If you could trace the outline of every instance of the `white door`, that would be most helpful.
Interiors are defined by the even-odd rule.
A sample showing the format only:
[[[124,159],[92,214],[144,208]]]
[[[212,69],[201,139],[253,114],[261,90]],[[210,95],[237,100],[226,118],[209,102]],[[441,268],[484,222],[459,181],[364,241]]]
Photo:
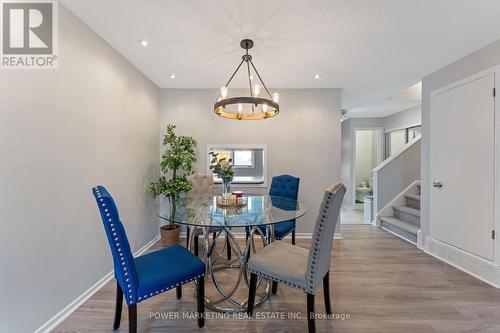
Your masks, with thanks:
[[[494,99],[493,95],[494,81],[493,73],[440,93],[431,95],[431,185],[431,226],[434,238],[492,261],[494,252],[492,234],[494,223]]]

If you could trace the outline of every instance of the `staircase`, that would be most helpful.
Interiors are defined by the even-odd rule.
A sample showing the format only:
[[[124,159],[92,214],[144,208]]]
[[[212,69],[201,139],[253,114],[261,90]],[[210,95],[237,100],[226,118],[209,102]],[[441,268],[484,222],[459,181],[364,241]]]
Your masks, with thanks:
[[[420,227],[420,184],[417,184],[416,189],[417,194],[404,194],[404,205],[397,206],[399,205],[392,206],[392,216],[380,216],[380,226],[384,229],[414,244],[417,244],[417,234]]]

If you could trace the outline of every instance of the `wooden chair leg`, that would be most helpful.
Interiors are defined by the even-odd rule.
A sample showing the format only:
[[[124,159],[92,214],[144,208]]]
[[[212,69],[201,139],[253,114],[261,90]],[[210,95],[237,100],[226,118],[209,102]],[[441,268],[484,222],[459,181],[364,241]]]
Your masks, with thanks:
[[[116,299],[115,312],[115,314],[113,326],[113,330],[115,330],[119,328],[121,320],[122,309],[123,301],[123,293],[120,286],[117,281]]]
[[[189,248],[190,233],[190,229],[189,226],[186,226],[186,248]]]
[[[204,277],[201,277],[197,279],[197,306],[198,320],[198,324],[199,328],[203,327],[205,322],[205,309],[204,288]]]
[[[128,306],[129,322],[129,332],[132,333],[137,333],[137,304],[133,304]]]
[[[329,270],[324,277],[323,280],[324,299],[325,305],[325,309],[327,314],[331,315],[332,313],[331,303],[330,299],[329,280]]]
[[[257,275],[253,273],[251,273],[249,287],[249,292],[248,301],[247,314],[252,317],[253,311],[256,291],[257,281]]]
[[[308,332],[310,333],[314,333],[316,332],[315,327],[315,295],[307,293],[307,310],[308,328]]]
[[[182,285],[177,287],[176,288],[176,295],[177,299],[181,299],[182,297]]]
[[[194,236],[194,253],[197,257],[198,255],[199,250],[198,247],[198,238],[199,240],[198,236]]]
[[[228,237],[226,235],[226,242],[227,256],[227,260],[231,260],[231,254],[232,250],[231,249],[231,245]]]
[[[295,245],[296,232],[294,228],[292,231],[292,245]]]
[[[278,282],[274,281],[272,281],[272,294],[275,295],[276,295],[278,286]]]

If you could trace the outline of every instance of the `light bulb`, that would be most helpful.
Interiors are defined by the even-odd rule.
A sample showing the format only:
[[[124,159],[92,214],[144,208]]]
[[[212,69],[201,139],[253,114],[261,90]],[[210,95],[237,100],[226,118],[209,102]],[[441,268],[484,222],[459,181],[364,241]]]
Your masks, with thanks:
[[[276,92],[272,94],[272,98],[275,103],[278,103],[279,99],[279,93]]]
[[[253,91],[253,95],[254,97],[258,97],[260,93],[261,88],[259,84],[254,84],[252,90]]]
[[[254,78],[254,76],[252,75],[250,75],[250,80],[253,80]]]
[[[242,104],[238,104],[238,113],[241,114],[243,110],[243,105]]]
[[[220,95],[223,99],[227,97],[228,93],[228,88],[224,86],[225,87],[221,87],[220,90]]]
[[[263,104],[262,107],[262,111],[264,112],[268,111],[267,110],[268,105],[267,104]]]

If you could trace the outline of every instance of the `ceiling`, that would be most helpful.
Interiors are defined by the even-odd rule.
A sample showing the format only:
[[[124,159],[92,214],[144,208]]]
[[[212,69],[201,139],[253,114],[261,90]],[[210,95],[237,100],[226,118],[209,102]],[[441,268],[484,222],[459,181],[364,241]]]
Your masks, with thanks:
[[[241,59],[243,51],[238,44],[242,38],[251,38],[256,42],[251,52],[254,62],[267,85],[273,89],[286,88],[343,88],[343,106],[352,117],[369,116],[383,116],[419,104],[398,94],[434,71],[500,38],[500,0],[255,0],[249,1],[235,0],[62,0],[60,1],[161,88],[218,88],[225,83]],[[244,78],[238,78],[234,86],[245,86]],[[141,46],[139,40],[148,40],[148,47]],[[322,76],[318,79],[314,78],[315,73]]]

